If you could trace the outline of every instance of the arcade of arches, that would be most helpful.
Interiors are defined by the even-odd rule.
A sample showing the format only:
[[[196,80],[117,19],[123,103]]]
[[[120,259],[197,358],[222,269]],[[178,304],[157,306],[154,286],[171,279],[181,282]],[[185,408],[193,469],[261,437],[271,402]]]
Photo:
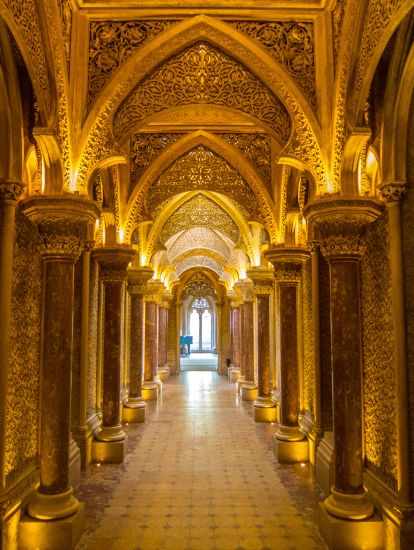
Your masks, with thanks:
[[[235,420],[234,437],[270,433],[269,443],[257,443],[257,468],[264,468],[275,481],[269,492],[277,499],[282,477],[298,484],[299,462],[313,479],[303,490],[318,496],[310,523],[321,543],[333,549],[414,549],[414,0],[10,0],[0,0],[0,489],[1,549],[65,550],[78,545],[95,489],[110,491],[94,479],[94,472],[115,472],[124,487],[141,461],[140,445],[175,413],[180,414],[178,394],[194,377],[180,371],[180,338],[200,321],[194,348],[217,354],[217,373],[209,373],[217,386],[215,419],[202,399],[190,422],[208,452],[220,426],[226,431]],[[137,538],[132,546],[114,542],[111,549],[305,548],[293,523],[283,543],[216,540],[156,545]],[[230,458],[251,444],[233,441],[225,449],[236,480],[246,464]],[[161,464],[153,446],[151,457],[181,483],[167,456]],[[157,470],[147,470],[153,490],[157,490]],[[246,475],[243,486],[254,493],[253,479]],[[123,523],[114,513],[106,528]],[[179,422],[169,436],[181,438]],[[220,407],[220,395],[233,397]]]

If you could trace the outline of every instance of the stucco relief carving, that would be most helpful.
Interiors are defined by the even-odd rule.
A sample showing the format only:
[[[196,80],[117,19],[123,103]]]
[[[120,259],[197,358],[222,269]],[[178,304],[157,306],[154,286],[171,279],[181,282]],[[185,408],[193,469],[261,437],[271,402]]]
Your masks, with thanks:
[[[291,122],[289,114],[282,102],[246,68],[230,57],[207,43],[199,42],[170,59],[141,82],[122,103],[114,117],[114,135],[118,139],[127,134],[141,121],[150,115],[172,107],[195,104],[211,104],[222,105],[240,110],[257,118],[271,127],[284,144],[288,141],[291,131]]]
[[[172,214],[163,227],[160,234],[160,240],[163,244],[172,236],[181,231],[186,230],[194,226],[205,227],[218,230],[229,237],[234,243],[238,242],[240,235],[239,229],[229,214],[228,214],[213,201],[202,195],[198,195],[183,204]]]
[[[69,0],[59,0],[59,6],[64,36],[64,41],[65,53],[68,66],[68,70],[69,70],[71,50],[71,44],[72,22],[72,8]]]
[[[89,31],[89,56],[88,79],[88,97],[87,102],[89,107],[117,69],[139,48],[172,25],[174,21],[163,20],[159,21],[132,21],[91,21]]]
[[[257,40],[287,71],[293,78],[311,104],[315,107],[317,103],[315,73],[314,31],[313,24],[308,22],[286,21],[231,21],[237,30]]]
[[[397,404],[394,364],[395,342],[392,309],[389,248],[388,220],[386,213],[369,227],[367,233],[367,253],[364,257],[361,264],[362,283],[361,287],[362,297],[363,345],[364,370],[363,385],[364,412],[365,451],[367,466],[392,489],[396,487],[397,471],[397,439],[396,416]]]
[[[147,211],[155,214],[166,200],[179,193],[199,189],[219,192],[228,196],[234,201],[241,206],[242,211],[250,217],[258,220],[262,219],[257,199],[253,191],[236,170],[231,167],[225,160],[212,151],[202,146],[197,146],[172,164],[149,189],[146,200]]]
[[[37,249],[38,243],[38,235],[35,227],[18,210],[16,217],[16,234],[13,271],[12,294],[12,312],[10,334],[10,354],[5,426],[5,473],[9,483],[19,476],[28,465],[35,463],[38,452],[40,357],[41,303],[41,260]]]

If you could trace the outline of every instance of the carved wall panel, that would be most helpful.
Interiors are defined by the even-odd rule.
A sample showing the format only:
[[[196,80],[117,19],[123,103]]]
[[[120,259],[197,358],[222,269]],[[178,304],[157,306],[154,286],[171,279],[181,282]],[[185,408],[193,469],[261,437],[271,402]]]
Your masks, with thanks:
[[[282,143],[287,143],[291,132],[291,120],[288,112],[280,100],[245,67],[222,52],[205,43],[197,43],[172,58],[142,81],[123,102],[114,117],[114,131],[116,138],[120,139],[131,132],[136,125],[150,115],[176,106],[196,104],[213,104],[225,106],[239,110],[255,117],[267,124],[275,131]]]
[[[367,466],[389,486],[395,488],[397,470],[396,457],[397,442],[396,437],[396,384],[394,368],[394,353],[395,345],[392,312],[389,254],[389,244],[387,218],[386,214],[369,228],[367,238],[367,251],[362,260],[362,304],[363,326],[364,371],[363,382],[365,449]]]
[[[314,412],[314,393],[315,383],[314,360],[314,342],[312,316],[312,290],[311,267],[311,262],[307,261],[303,268],[302,282],[303,294],[303,351],[304,349],[303,358],[304,388],[303,402],[305,410],[310,412],[313,416]]]
[[[258,41],[287,71],[301,89],[310,103],[315,107],[317,103],[316,89],[315,68],[314,33],[313,24],[309,22],[285,21],[233,21],[232,24],[241,32]]]
[[[41,311],[41,286],[42,276],[40,255],[37,250],[38,243],[36,228],[17,210],[16,223],[16,233],[12,296],[12,311],[10,339],[10,355],[6,411],[5,450],[5,472],[8,484],[13,482],[22,472],[27,467],[35,462],[38,454],[39,404]]]
[[[149,189],[146,202],[148,212],[154,214],[166,200],[179,193],[200,189],[219,192],[228,196],[240,206],[243,213],[247,214],[252,218],[261,220],[257,198],[250,187],[237,172],[222,158],[215,153],[202,146],[197,146],[172,164]]]
[[[98,334],[99,296],[99,267],[97,262],[91,259],[90,288],[89,324],[89,358],[88,381],[88,390],[87,405],[88,415],[94,412],[96,408],[97,382],[98,356]]]
[[[96,97],[118,68],[134,53],[145,44],[172,25],[174,21],[162,20],[164,21],[91,21],[89,31],[89,56],[88,79],[88,106],[90,107]]]
[[[71,45],[72,21],[72,9],[71,4],[69,0],[59,0],[59,6],[61,17],[64,36],[64,43],[66,59],[67,60],[68,70],[70,65]]]
[[[173,235],[194,226],[205,227],[218,230],[229,237],[234,243],[238,242],[240,236],[238,227],[229,214],[228,214],[213,201],[202,195],[197,195],[182,205],[172,214],[163,227],[160,236],[160,240],[163,244]]]
[[[219,134],[221,138],[241,151],[249,160],[253,164],[267,186],[269,193],[272,194],[271,161],[271,141],[270,137],[264,134],[230,133]]]

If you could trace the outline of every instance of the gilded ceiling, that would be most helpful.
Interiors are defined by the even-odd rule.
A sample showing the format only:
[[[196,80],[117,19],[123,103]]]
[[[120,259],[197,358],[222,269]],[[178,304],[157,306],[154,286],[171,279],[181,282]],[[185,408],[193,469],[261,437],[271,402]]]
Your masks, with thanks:
[[[188,258],[177,264],[176,269],[178,276],[180,276],[186,271],[190,269],[198,267],[203,268],[207,268],[213,271],[220,276],[224,275],[223,274],[223,267],[219,263],[212,259],[206,256],[193,256]]]
[[[198,146],[174,162],[159,178],[150,188],[147,195],[147,211],[152,213],[158,211],[165,201],[179,193],[195,190],[215,191],[228,196],[251,218],[260,220],[261,218],[256,197],[249,185],[245,182],[238,172],[234,169],[220,156],[203,146]]]
[[[224,260],[230,256],[232,242],[226,242],[224,236],[217,231],[214,230],[207,227],[202,227],[194,226],[183,232],[176,238],[166,242],[168,259],[173,263],[175,259],[191,250],[199,250],[201,249],[210,250],[214,252]]]
[[[222,209],[212,200],[200,194],[190,199],[174,211],[163,227],[160,236],[160,241],[164,243],[175,234],[181,231],[188,229],[193,226],[203,227],[215,229],[226,235],[236,244],[241,236],[238,227],[229,214]]]
[[[121,105],[114,117],[114,135],[119,141],[124,136],[130,134],[139,123],[152,114],[181,105],[206,104],[223,105],[246,113],[256,118],[273,129],[280,142],[287,143],[291,132],[291,119],[285,106],[260,80],[241,64],[207,43],[199,42],[173,57],[138,84]]]

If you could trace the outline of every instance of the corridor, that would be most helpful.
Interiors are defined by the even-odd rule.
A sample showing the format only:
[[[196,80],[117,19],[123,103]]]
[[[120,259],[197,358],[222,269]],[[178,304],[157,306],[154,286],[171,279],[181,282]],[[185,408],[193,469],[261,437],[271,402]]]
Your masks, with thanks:
[[[187,372],[169,380],[164,386],[164,399],[149,405],[146,424],[128,426],[128,452],[123,465],[92,465],[78,492],[80,499],[86,503],[86,530],[77,548],[81,550],[320,550],[325,548],[313,523],[317,499],[308,480],[308,467],[278,465],[271,450],[271,437],[275,426],[255,424],[251,416],[251,405],[237,402],[234,386],[213,372]]]

